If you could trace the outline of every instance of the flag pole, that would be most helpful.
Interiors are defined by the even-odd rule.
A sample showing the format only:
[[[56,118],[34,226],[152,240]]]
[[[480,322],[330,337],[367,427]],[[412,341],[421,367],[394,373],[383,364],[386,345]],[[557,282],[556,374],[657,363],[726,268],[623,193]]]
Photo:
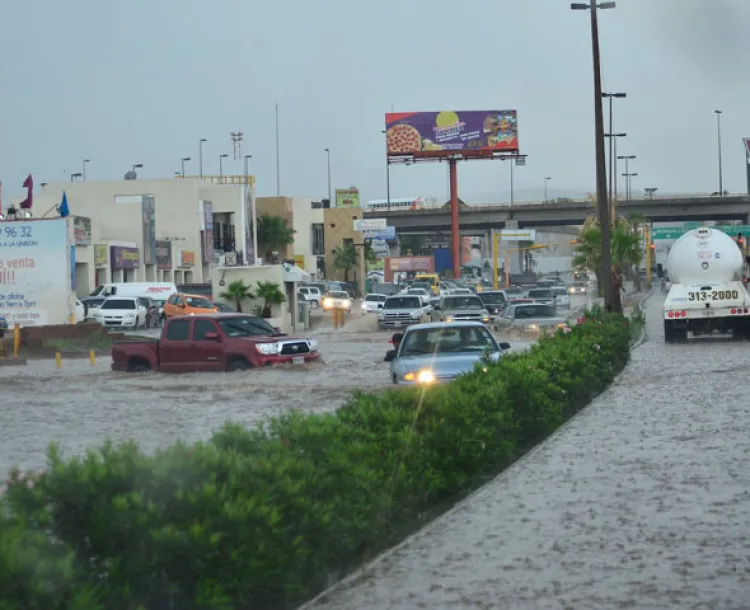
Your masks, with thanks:
[[[276,151],[276,187],[277,197],[280,196],[281,179],[280,174],[280,156],[279,133],[279,109],[278,102],[276,102],[275,107],[275,129]]]

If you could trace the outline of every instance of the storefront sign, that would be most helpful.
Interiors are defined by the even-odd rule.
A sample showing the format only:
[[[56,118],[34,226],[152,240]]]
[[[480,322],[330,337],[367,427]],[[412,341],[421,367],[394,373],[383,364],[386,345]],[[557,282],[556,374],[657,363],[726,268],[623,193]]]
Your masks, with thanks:
[[[143,195],[141,205],[143,233],[143,246],[144,250],[143,257],[143,264],[148,265],[152,265],[156,264],[156,238],[155,215],[155,198],[151,195]]]
[[[180,250],[179,263],[179,267],[194,267],[195,263],[195,251],[189,250]]]
[[[84,246],[91,245],[92,241],[91,228],[91,221],[89,217],[75,216],[73,218],[74,234],[74,244]]]
[[[140,252],[138,248],[134,247],[112,246],[110,252],[111,269],[135,269],[139,266],[140,260]]]
[[[159,270],[172,270],[172,251],[171,242],[167,240],[158,240],[155,242],[156,258],[156,265]]]
[[[95,244],[94,247],[94,263],[96,267],[102,267],[107,265],[107,250],[108,246],[105,244]]]

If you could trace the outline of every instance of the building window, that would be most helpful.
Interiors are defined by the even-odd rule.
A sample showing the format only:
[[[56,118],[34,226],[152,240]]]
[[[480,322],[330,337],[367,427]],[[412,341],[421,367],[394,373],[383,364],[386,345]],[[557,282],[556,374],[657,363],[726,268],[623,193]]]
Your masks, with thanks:
[[[344,248],[353,248],[354,246],[354,242],[353,238],[344,238],[343,240],[343,244]]]
[[[324,231],[324,225],[321,223],[315,223],[311,225],[312,237],[312,254],[317,255],[321,255],[325,254]]]

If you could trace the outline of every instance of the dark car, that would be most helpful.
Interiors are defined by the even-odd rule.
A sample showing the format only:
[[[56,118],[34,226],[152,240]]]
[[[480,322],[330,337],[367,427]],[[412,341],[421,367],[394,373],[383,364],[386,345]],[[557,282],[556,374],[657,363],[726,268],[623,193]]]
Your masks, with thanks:
[[[157,328],[160,326],[161,318],[161,304],[148,297],[138,297],[139,302],[146,308],[145,328]]]
[[[502,310],[506,303],[506,297],[505,292],[498,290],[499,291],[492,290],[494,291],[483,291],[477,294],[489,312],[493,314],[498,314]]]

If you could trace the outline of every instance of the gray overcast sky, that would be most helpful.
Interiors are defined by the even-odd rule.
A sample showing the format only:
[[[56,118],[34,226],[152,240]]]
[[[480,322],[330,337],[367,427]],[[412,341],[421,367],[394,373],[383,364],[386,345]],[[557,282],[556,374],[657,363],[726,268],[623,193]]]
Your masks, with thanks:
[[[185,155],[193,158],[186,172],[197,173],[198,140],[205,136],[204,173],[218,173],[218,154],[232,152],[228,133],[241,127],[261,195],[275,195],[274,102],[280,105],[282,194],[319,197],[327,195],[325,147],[332,148],[333,187],[359,186],[365,199],[385,197],[383,116],[392,106],[398,111],[518,109],[520,146],[529,163],[516,171],[517,200],[541,196],[544,176],[551,176],[555,196],[594,190],[591,46],[588,14],[571,11],[567,0],[381,0],[377,2],[218,0],[131,0],[127,2],[34,0],[27,2],[4,2],[0,14],[0,171],[6,197],[21,192],[21,183],[30,171],[37,182],[64,180],[90,157],[89,179],[120,179],[133,163],[144,163],[141,177],[171,177]],[[604,90],[626,91],[630,99],[616,101],[615,128],[629,133],[619,152],[638,155],[634,190],[655,185],[662,192],[705,192],[717,190],[716,108],[723,109],[724,187],[733,192],[745,191],[743,136],[750,136],[747,24],[750,20],[750,0],[619,0],[617,9],[600,12]],[[508,163],[476,162],[459,165],[459,194],[469,202],[509,200]],[[445,164],[392,168],[391,196],[447,196]],[[225,165],[225,173],[239,171],[240,163]]]

